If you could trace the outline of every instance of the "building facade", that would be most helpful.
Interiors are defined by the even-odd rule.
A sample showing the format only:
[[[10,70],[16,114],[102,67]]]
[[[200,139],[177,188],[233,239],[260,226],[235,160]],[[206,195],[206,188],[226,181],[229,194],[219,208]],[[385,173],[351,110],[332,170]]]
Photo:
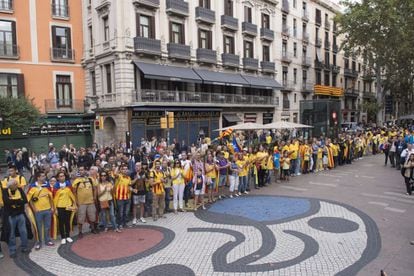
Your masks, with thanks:
[[[50,1],[32,0],[22,1],[0,0],[0,97],[15,97],[24,96],[34,99],[34,103],[43,114],[53,116],[57,114],[82,114],[86,111],[84,107],[85,89],[84,71],[81,64],[83,45],[81,1],[55,0]]]
[[[344,56],[339,50],[340,40],[337,36],[332,20],[339,7],[327,1],[269,0],[199,0],[195,1],[173,0],[134,0],[128,1],[90,0],[83,2],[84,25],[83,30],[85,46],[83,60],[88,105],[103,121],[103,129],[96,132],[96,140],[102,144],[124,140],[126,131],[130,133],[135,146],[141,137],[161,136],[160,119],[166,111],[175,113],[175,125],[170,131],[170,136],[190,143],[195,141],[199,133],[215,137],[214,129],[240,122],[270,123],[274,120],[285,120],[299,122],[299,104],[301,100],[324,98],[339,98],[342,102],[342,114],[346,121],[358,121],[364,116],[357,111],[363,95],[372,97],[362,89],[375,88],[363,81],[363,65],[350,55]]]

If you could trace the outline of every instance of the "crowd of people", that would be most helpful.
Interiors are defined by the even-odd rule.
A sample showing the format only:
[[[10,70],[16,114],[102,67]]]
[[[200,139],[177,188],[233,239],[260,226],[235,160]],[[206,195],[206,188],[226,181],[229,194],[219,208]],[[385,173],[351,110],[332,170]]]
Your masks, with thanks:
[[[205,209],[205,204],[211,204],[220,199],[243,196],[254,189],[261,189],[271,184],[289,180],[302,174],[316,173],[352,163],[368,154],[384,154],[386,163],[400,170],[405,179],[407,194],[411,195],[414,163],[414,132],[395,127],[389,129],[381,128],[352,133],[342,133],[333,138],[322,137],[309,139],[285,137],[280,133],[262,132],[252,141],[239,132],[230,132],[212,141],[208,138],[200,139],[199,143],[188,146],[175,140],[170,145],[163,139],[141,140],[141,144],[134,149],[124,143],[102,147],[95,144],[88,148],[77,148],[73,145],[64,145],[58,151],[53,144],[49,144],[49,151],[38,155],[25,149],[7,150],[6,155],[8,166],[7,175],[1,182],[0,206],[2,210],[2,241],[7,242],[10,256],[17,257],[16,237],[20,236],[22,254],[29,251],[28,239],[35,239],[34,250],[41,250],[42,246],[53,246],[58,234],[62,245],[73,242],[73,229],[77,224],[78,238],[82,238],[85,230],[84,224],[89,224],[92,234],[109,231],[122,232],[124,228],[143,223],[149,218],[155,221],[166,217],[167,213],[179,213],[200,208]],[[0,258],[4,257],[0,246]],[[23,176],[30,175],[28,180]]]

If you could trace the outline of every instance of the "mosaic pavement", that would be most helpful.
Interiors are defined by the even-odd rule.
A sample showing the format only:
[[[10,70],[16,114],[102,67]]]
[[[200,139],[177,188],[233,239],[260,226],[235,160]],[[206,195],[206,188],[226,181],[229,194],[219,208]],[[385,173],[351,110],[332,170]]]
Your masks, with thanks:
[[[24,257],[16,259],[16,264],[29,273],[39,275],[175,275],[354,275],[364,266],[377,256],[381,247],[381,241],[377,227],[374,221],[364,213],[352,207],[336,202],[308,198],[272,196],[248,196],[219,201],[206,210],[193,213],[168,214],[168,218],[127,229],[121,234],[111,232],[85,236],[82,240],[73,243],[35,251]]]

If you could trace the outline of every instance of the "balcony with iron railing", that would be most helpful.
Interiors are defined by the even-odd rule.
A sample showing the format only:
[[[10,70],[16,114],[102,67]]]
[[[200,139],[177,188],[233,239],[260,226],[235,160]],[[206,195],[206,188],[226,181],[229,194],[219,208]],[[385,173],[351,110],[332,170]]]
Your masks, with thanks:
[[[19,46],[15,44],[4,43],[0,43],[0,59],[18,59],[20,55],[19,48]]]
[[[274,31],[267,28],[262,28],[261,27],[260,32],[261,39],[271,41],[275,40],[274,39]]]
[[[315,69],[321,70],[325,67],[324,66],[323,62],[316,59],[315,58],[314,65]]]
[[[292,61],[292,55],[291,53],[286,51],[282,51],[281,60],[283,62],[287,63],[291,63]]]
[[[69,18],[69,5],[64,4],[60,3],[53,3],[51,4],[52,12],[52,17],[59,18]]]
[[[340,72],[340,66],[336,65],[331,65],[331,67],[332,73],[337,74],[341,73]]]
[[[372,99],[376,97],[374,93],[368,90],[364,90],[363,92],[363,96],[364,98],[368,98]]]
[[[55,62],[66,62],[73,63],[75,60],[75,51],[74,49],[64,48],[51,48],[50,53],[51,51],[51,60]]]
[[[312,64],[312,59],[310,57],[304,56],[302,58],[302,66],[305,67],[310,67]]]
[[[322,46],[322,39],[320,38],[315,38],[315,47],[321,48],[320,47]]]
[[[245,34],[252,36],[256,36],[257,34],[257,25],[253,24],[249,22],[242,22],[242,33]]]
[[[48,113],[84,113],[85,111],[85,102],[84,100],[76,99],[46,99],[45,102],[45,112]]]
[[[302,83],[301,90],[302,93],[308,93],[308,94],[313,92],[314,88],[314,84],[309,82],[306,82],[305,79]]]
[[[309,41],[309,34],[307,33],[302,33],[302,38],[303,42],[308,43]]]
[[[373,81],[375,76],[374,72],[369,70],[364,70],[363,73],[362,77],[364,81],[369,82]]]
[[[344,68],[344,76],[355,78],[358,77],[358,73],[357,71],[350,68]]]
[[[237,55],[227,53],[223,53],[221,56],[222,60],[222,64],[225,66],[232,67],[239,67],[240,65],[240,57]]]
[[[284,91],[292,91],[294,88],[294,83],[292,81],[288,80],[282,80],[282,86],[281,90]]]
[[[221,25],[222,27],[230,30],[237,31],[238,29],[238,19],[231,16],[226,15],[222,15],[221,18]]]
[[[249,105],[274,105],[274,99],[272,95],[266,96],[250,95],[234,94],[216,93],[204,92],[182,91],[156,90],[151,90],[142,89],[144,90],[137,91],[135,97],[131,97],[137,102],[158,103],[169,103],[192,104],[210,104],[233,105],[242,105],[240,106]]]
[[[11,13],[13,12],[13,0],[0,0],[0,12]]]
[[[213,50],[210,49],[198,48],[196,51],[197,60],[200,62],[208,63],[212,63],[213,64],[217,62],[217,52]]]
[[[145,7],[154,9],[159,8],[160,4],[160,0],[133,0],[133,4],[139,6],[143,6]]]
[[[283,107],[282,105],[283,109],[284,110],[287,111],[285,110],[290,110],[290,101],[288,100],[283,100]]]
[[[143,37],[135,37],[134,40],[134,46],[135,52],[140,54],[157,55],[161,55],[161,41],[156,39],[149,38]]]
[[[187,60],[191,59],[191,50],[190,46],[182,44],[172,43],[168,43],[167,46],[168,54],[170,58],[173,58]]]
[[[309,20],[309,13],[305,10],[303,10],[302,13],[302,20],[306,22],[310,21]]]
[[[189,3],[185,1],[181,0],[166,0],[166,11],[167,13],[176,15],[181,16],[185,16],[185,17],[189,15]]]
[[[287,25],[283,25],[282,28],[282,35],[286,36],[290,36],[290,29]]]
[[[283,0],[282,3],[282,4],[281,8],[282,12],[287,13],[289,13],[289,4],[288,0]]]
[[[215,11],[202,7],[198,6],[197,8],[196,6],[196,20],[202,22],[210,24],[214,24],[215,22]]]
[[[243,68],[246,70],[258,70],[258,59],[250,58],[243,58]]]
[[[355,98],[359,96],[359,91],[353,88],[346,88],[345,91],[344,95],[348,97],[350,97]]]
[[[275,64],[274,62],[266,61],[261,61],[260,64],[260,66],[263,72],[272,73],[276,72],[275,71]]]

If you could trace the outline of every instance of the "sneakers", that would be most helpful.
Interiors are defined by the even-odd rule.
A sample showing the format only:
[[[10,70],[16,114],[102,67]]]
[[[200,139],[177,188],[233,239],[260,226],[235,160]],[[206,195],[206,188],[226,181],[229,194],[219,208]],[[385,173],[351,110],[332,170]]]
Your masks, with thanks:
[[[35,250],[40,250],[41,246],[39,243],[35,245]]]
[[[123,229],[123,226],[121,224],[118,229],[121,230]]]
[[[229,198],[233,198],[233,195],[230,195]]]
[[[61,241],[61,245],[65,245],[66,243],[66,239],[62,239]]]
[[[104,230],[105,233],[108,232],[108,228],[106,226]]]
[[[206,208],[203,204],[202,209],[205,210],[206,210]]]
[[[244,191],[244,194],[249,194],[249,192],[248,191]]]
[[[218,198],[220,201],[222,198],[222,196],[220,194]]]
[[[4,258],[4,255],[1,251],[0,254],[0,259]]]
[[[115,232],[119,233],[123,233],[122,232],[118,227],[117,229],[116,227]]]
[[[73,239],[69,237],[65,239],[67,240],[66,241],[69,243],[73,243]]]
[[[238,197],[239,197],[239,193],[235,193],[235,196]]]
[[[142,218],[141,216],[140,220],[142,223],[146,223],[146,221],[143,216]]]
[[[137,223],[137,219],[135,217],[132,222],[132,225],[136,225]]]
[[[54,243],[50,241],[45,244],[48,246],[54,246]]]

